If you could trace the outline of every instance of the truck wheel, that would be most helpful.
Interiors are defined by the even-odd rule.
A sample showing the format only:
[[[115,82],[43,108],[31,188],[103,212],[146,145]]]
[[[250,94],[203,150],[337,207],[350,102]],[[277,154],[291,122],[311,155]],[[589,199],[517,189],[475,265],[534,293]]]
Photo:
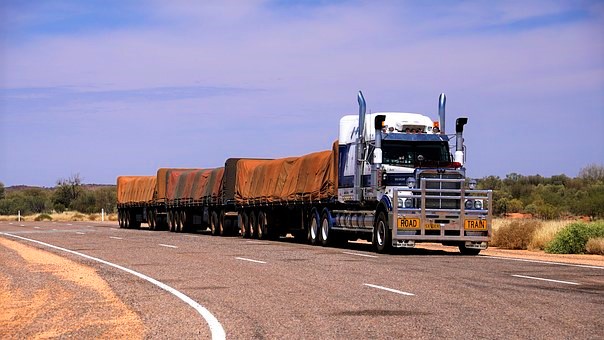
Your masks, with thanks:
[[[216,236],[219,235],[220,231],[218,219],[218,214],[215,212],[217,211],[212,211],[211,215],[210,216],[210,228],[211,234],[212,236]]]
[[[463,244],[462,244],[458,246],[461,254],[464,255],[477,255],[480,253],[481,249],[466,248],[467,247]]]
[[[319,241],[319,232],[320,218],[318,213],[314,207],[311,211],[311,218],[308,230],[308,239],[309,243],[313,245],[317,245]]]
[[[123,213],[121,209],[119,210],[118,211],[118,224],[120,228],[121,228],[125,227],[123,225]]]
[[[147,221],[150,230],[155,230],[155,219],[153,210],[149,210],[147,213]]]
[[[250,237],[253,238],[258,238],[258,228],[256,214],[258,214],[254,211],[250,211],[248,215],[248,228],[250,231]]]
[[[241,234],[242,238],[248,238],[250,237],[250,233],[248,221],[248,216],[247,212],[241,211],[240,211],[238,215],[238,224]]]
[[[190,220],[189,214],[185,211],[187,210],[182,210],[180,214],[181,227],[180,231],[183,232],[188,232],[190,228],[190,225],[188,219],[187,221],[188,217]]]
[[[385,212],[381,211],[378,215],[374,227],[374,234],[373,241],[375,249],[379,253],[389,253],[392,248],[392,235],[389,229],[388,224],[388,220]]]
[[[128,229],[129,227],[130,229],[130,211],[126,210],[125,212],[124,221],[124,228]]]
[[[224,210],[220,212],[219,221],[219,225],[218,227],[220,236],[227,236],[228,232],[228,230],[225,225],[227,219],[225,216]]]
[[[333,242],[334,236],[331,229],[331,222],[329,219],[328,213],[324,211],[321,221],[321,225],[319,237],[320,237],[321,245],[325,247],[330,246]]]
[[[173,211],[168,211],[167,213],[167,217],[169,230],[170,232],[174,232],[175,230],[175,224],[174,215]]]
[[[268,235],[268,233],[266,215],[263,211],[258,212],[257,223],[257,230],[258,238],[261,239],[266,239]]]

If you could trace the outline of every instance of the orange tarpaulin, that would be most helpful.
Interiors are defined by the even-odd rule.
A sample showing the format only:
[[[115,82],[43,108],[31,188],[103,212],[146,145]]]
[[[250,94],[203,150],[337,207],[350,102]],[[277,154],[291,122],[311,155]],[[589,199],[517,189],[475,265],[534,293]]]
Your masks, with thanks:
[[[163,197],[169,201],[178,200],[216,200],[220,196],[222,189],[222,179],[225,168],[218,168],[214,169],[160,169],[158,172],[158,181],[166,182]],[[158,188],[158,199],[162,198],[159,194]]]
[[[153,200],[156,184],[156,176],[119,176],[117,179],[117,204],[132,203],[146,203]]]
[[[237,162],[237,172],[235,188],[235,200],[240,204],[256,201],[261,202],[296,201],[309,201],[326,199],[337,195],[337,143],[333,150],[314,153],[299,157],[292,157],[273,160],[256,160],[242,159]]]

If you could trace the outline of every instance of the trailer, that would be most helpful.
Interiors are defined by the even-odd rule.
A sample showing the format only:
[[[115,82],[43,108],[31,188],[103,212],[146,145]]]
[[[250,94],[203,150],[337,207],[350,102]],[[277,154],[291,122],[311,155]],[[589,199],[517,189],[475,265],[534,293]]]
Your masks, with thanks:
[[[150,228],[166,224],[171,232],[179,232],[197,229],[209,229],[212,235],[238,235],[251,238],[273,239],[290,234],[311,244],[326,246],[345,243],[350,240],[364,239],[372,243],[377,252],[386,253],[393,248],[409,248],[420,242],[435,242],[458,247],[463,254],[477,254],[488,246],[492,232],[492,190],[476,190],[475,182],[466,178],[463,131],[468,119],[464,117],[456,119],[455,134],[445,134],[445,95],[439,97],[439,121],[417,113],[393,112],[366,113],[364,94],[358,92],[359,114],[341,117],[338,139],[330,149],[301,156],[276,159],[228,158],[223,167],[208,169],[159,169],[154,183],[147,179],[145,185],[154,187],[152,200],[123,203],[119,206],[122,215],[135,220],[128,226],[139,226],[141,221],[148,221]],[[456,142],[453,150],[448,143],[453,138]]]

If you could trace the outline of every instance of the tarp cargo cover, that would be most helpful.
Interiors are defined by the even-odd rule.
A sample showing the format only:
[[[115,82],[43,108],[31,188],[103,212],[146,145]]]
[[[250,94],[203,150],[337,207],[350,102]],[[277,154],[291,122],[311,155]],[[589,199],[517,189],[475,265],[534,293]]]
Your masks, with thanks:
[[[238,204],[242,204],[258,202],[309,201],[327,199],[337,195],[337,143],[333,150],[314,153],[299,157],[294,157],[272,160],[256,160],[242,159],[237,162],[235,193],[235,199]]]
[[[119,176],[117,179],[117,204],[136,203],[146,203],[153,200],[156,186],[156,176]]]
[[[162,175],[165,176],[166,183],[165,190],[165,197],[168,202],[176,200],[190,200],[197,201],[202,200],[209,201],[218,200],[222,190],[222,182],[224,167],[212,169],[163,169]]]

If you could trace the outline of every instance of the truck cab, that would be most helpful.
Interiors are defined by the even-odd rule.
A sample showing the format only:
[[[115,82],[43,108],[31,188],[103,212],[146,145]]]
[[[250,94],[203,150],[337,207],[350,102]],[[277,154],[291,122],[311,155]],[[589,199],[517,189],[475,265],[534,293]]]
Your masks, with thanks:
[[[373,229],[372,240],[378,251],[386,251],[392,247],[414,247],[417,242],[435,242],[458,247],[463,254],[476,254],[487,247],[491,236],[491,217],[492,192],[488,190],[476,190],[474,181],[466,180],[464,163],[465,159],[465,148],[463,144],[463,130],[468,118],[458,118],[456,122],[456,133],[451,135],[445,134],[445,98],[443,93],[439,101],[439,118],[436,122],[423,114],[402,112],[382,112],[366,114],[364,97],[359,91],[359,115],[348,115],[341,118],[339,131],[338,200],[341,204],[356,205],[361,212],[366,226],[371,219]],[[457,144],[452,147],[449,142],[454,139]],[[338,219],[346,222],[347,217]]]

